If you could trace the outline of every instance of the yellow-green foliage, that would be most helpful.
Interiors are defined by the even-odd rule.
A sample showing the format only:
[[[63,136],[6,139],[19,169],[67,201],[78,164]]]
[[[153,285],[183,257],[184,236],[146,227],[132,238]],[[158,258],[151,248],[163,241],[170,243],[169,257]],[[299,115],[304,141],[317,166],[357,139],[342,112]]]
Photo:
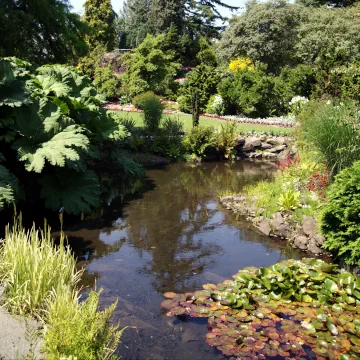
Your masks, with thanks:
[[[46,226],[44,230],[36,230],[35,225],[28,231],[23,228],[20,220],[15,222],[14,227],[8,227],[6,233],[0,252],[0,280],[4,289],[4,298],[7,308],[12,312],[23,315],[28,314],[32,316],[42,316],[46,310],[46,305],[52,291],[60,293],[66,289],[73,289],[81,278],[82,271],[76,271],[76,262],[70,251],[70,249],[64,245],[64,238],[62,237],[59,246],[55,247],[50,234],[50,228]]]
[[[317,169],[318,165],[310,160],[306,160],[305,156],[301,162],[276,173],[273,179],[269,181],[262,181],[255,184],[245,187],[244,192],[249,201],[253,202],[256,210],[263,209],[264,215],[269,216],[278,211],[294,211],[295,217],[301,219],[303,215],[313,215],[315,210],[320,206],[320,200],[317,194],[308,190],[306,186],[312,173]]]
[[[79,290],[77,286],[83,272],[76,270],[76,261],[71,252],[69,247],[64,245],[65,239],[62,233],[59,245],[55,245],[51,237],[50,228],[45,225],[44,231],[36,230],[35,225],[28,231],[21,226],[21,218],[16,220],[13,227],[8,227],[0,251],[0,282],[4,290],[5,306],[14,313],[23,315],[28,314],[37,318],[44,322],[45,326],[44,345],[47,359],[73,358],[79,360],[98,360],[109,359],[116,349],[123,330],[119,330],[119,326],[110,326],[110,320],[117,303],[115,303],[103,311],[98,310],[100,292],[91,291],[87,300],[79,303]]]
[[[249,58],[243,57],[239,57],[239,58],[232,60],[229,65],[229,69],[235,72],[237,72],[240,70],[248,69],[249,70],[254,70],[255,68],[255,67],[251,59]]]
[[[91,291],[86,301],[78,303],[79,292],[67,290],[69,291],[53,295],[49,302],[45,340],[45,350],[48,354],[48,360],[56,360],[72,356],[78,360],[105,360],[110,358],[115,351],[120,340],[121,335],[124,329],[119,330],[119,325],[109,325],[116,303],[102,311],[99,311],[99,297],[102,291],[97,292]]]

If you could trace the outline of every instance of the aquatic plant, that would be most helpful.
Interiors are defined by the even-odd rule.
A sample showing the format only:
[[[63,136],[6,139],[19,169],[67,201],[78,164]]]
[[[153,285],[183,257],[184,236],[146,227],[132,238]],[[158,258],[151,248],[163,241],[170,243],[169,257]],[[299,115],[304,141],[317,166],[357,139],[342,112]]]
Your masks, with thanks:
[[[262,359],[279,356],[288,359],[304,359],[315,354],[317,359],[357,359],[360,352],[360,280],[350,273],[340,271],[337,265],[328,264],[319,259],[305,259],[301,261],[291,260],[285,261],[266,268],[245,268],[233,276],[235,280],[227,280],[217,285],[211,284],[204,285],[203,290],[185,294],[165,293],[166,300],[161,303],[161,307],[168,310],[168,316],[175,315],[208,318],[209,331],[205,339],[209,345],[217,347],[224,355],[247,359]]]

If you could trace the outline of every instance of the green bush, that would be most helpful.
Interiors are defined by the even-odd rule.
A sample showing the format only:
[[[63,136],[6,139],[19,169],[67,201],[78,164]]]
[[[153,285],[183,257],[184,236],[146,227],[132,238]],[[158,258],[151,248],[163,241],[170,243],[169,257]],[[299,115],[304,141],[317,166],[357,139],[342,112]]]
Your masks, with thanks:
[[[110,65],[106,67],[97,67],[95,71],[94,82],[95,86],[96,86],[98,91],[108,99],[114,99],[118,98],[121,94],[121,82],[120,77],[114,74],[112,70]]]
[[[224,77],[218,87],[218,91],[224,101],[226,114],[241,114],[252,117],[267,117],[273,115],[279,115],[285,112],[287,104],[282,103],[282,94],[278,85],[277,86],[278,79],[273,76],[267,74],[259,68],[253,70],[249,69],[245,69],[229,73]]]
[[[202,157],[208,148],[214,145],[214,129],[211,127],[197,126],[192,128],[190,132],[187,135],[184,140],[184,144],[185,148],[190,154],[194,154],[199,157]]]
[[[308,98],[311,96],[314,86],[316,82],[315,71],[311,66],[301,64],[293,68],[287,66],[283,68],[281,72],[279,77],[282,88],[284,101],[289,102],[293,97],[298,96],[302,96]]]
[[[146,92],[139,95],[134,98],[133,103],[136,107],[144,111],[144,124],[146,129],[152,133],[156,133],[159,128],[162,115],[163,107],[161,103],[160,98],[152,92]]]
[[[233,158],[233,150],[236,144],[236,140],[238,136],[237,125],[236,121],[228,121],[224,124],[221,124],[219,131],[215,132],[215,145],[218,151],[222,153],[226,159]]]
[[[179,119],[168,117],[167,116],[162,123],[162,128],[164,132],[167,136],[174,137],[178,136],[184,133],[184,126],[183,122]]]
[[[327,196],[327,201],[321,213],[320,222],[322,231],[326,239],[324,247],[332,252],[338,257],[344,259],[347,264],[360,266],[360,223],[359,219],[360,205],[360,161],[356,161],[352,166],[341,171],[336,177],[334,182],[330,187]]]
[[[355,105],[348,103],[342,106],[334,106],[321,101],[316,102],[314,101],[305,106],[304,110],[298,117],[300,124],[299,133],[299,137],[311,150],[315,150],[321,155],[321,161],[325,163],[333,176],[343,169],[352,165],[356,160],[360,160],[360,135],[357,128],[359,121],[359,114],[358,109]]]

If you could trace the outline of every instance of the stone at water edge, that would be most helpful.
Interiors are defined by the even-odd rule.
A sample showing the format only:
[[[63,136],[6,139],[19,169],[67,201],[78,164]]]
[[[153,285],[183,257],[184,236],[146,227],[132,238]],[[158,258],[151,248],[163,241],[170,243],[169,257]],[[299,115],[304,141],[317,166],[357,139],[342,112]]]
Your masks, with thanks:
[[[273,145],[269,144],[265,142],[262,142],[261,147],[263,150],[267,150],[273,148]]]
[[[310,237],[314,237],[317,236],[319,231],[318,230],[316,219],[312,217],[308,216],[304,216],[303,219],[302,224],[303,232]]]
[[[286,149],[288,147],[285,145],[280,145],[273,147],[274,148],[268,150],[268,152],[273,153],[280,153]]]
[[[266,219],[262,220],[258,226],[259,229],[264,235],[269,236],[271,231],[270,220]]]
[[[294,240],[294,246],[302,250],[306,250],[308,246],[309,239],[305,236],[299,235],[300,236],[296,236]]]
[[[279,136],[281,137],[276,137],[268,139],[267,138],[267,143],[271,144],[272,145],[286,145],[287,143],[287,139],[284,137],[283,137]]]
[[[267,152],[263,152],[262,157],[263,155],[263,159],[274,161],[276,161],[278,158],[278,156],[274,153],[266,151]]]
[[[261,142],[259,138],[253,137],[248,137],[250,138],[246,138],[244,147],[243,148],[244,151],[250,151],[255,149],[261,147]]]
[[[308,251],[312,253],[317,255],[322,253],[323,252],[321,248],[316,245],[316,240],[313,238],[311,238],[308,245]]]

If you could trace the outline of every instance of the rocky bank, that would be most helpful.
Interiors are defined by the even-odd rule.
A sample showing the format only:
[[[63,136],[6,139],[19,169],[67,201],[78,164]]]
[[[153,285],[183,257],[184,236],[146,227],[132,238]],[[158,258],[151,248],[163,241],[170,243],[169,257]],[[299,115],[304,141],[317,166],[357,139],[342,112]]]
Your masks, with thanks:
[[[247,218],[259,232],[267,236],[270,236],[286,240],[294,247],[311,253],[315,255],[319,255],[327,253],[321,248],[325,239],[320,233],[315,218],[308,216],[303,217],[302,223],[295,224],[290,214],[279,212],[273,214],[271,218],[263,216],[261,209],[256,212],[254,206],[249,202],[245,196],[225,196],[220,199],[221,204],[227,209],[232,211],[236,214]]]

